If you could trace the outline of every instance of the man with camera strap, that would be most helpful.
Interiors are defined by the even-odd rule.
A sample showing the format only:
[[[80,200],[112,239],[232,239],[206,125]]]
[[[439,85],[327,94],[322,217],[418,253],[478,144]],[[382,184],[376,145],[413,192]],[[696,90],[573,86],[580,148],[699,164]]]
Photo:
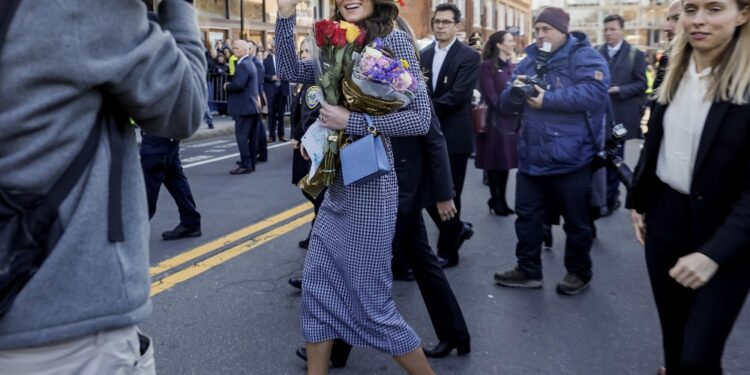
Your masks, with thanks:
[[[549,7],[542,10],[535,21],[536,43],[526,48],[527,56],[517,67],[514,84],[506,88],[502,94],[501,105],[504,110],[520,114],[519,142],[518,146],[519,166],[515,207],[517,212],[516,231],[518,239],[516,250],[517,266],[508,271],[495,274],[495,283],[506,287],[542,288],[541,254],[545,211],[552,210],[561,214],[565,220],[566,244],[565,265],[568,273],[557,286],[557,293],[576,295],[587,288],[592,277],[592,263],[589,254],[592,243],[592,228],[588,212],[590,201],[593,170],[591,164],[603,144],[604,110],[608,99],[609,73],[606,60],[592,47],[583,33],[568,32],[569,15],[561,8]]]

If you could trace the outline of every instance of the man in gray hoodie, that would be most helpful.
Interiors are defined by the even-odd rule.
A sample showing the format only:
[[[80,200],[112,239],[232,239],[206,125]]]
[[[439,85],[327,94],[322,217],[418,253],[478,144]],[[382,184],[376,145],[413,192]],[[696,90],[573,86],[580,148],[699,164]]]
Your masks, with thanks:
[[[23,0],[10,24],[0,56],[0,187],[44,195],[79,152],[93,127],[101,124],[96,118],[106,95],[149,134],[178,139],[189,137],[199,126],[206,99],[206,64],[192,1],[160,0],[158,23],[148,21],[144,3],[139,0],[64,0],[55,2]],[[148,248],[149,228],[144,184],[133,128],[114,135],[125,139],[122,152],[112,152],[109,140],[114,127],[102,127],[98,148],[75,187],[58,209],[65,231],[40,269],[25,286],[0,321],[0,373],[83,374],[154,373],[153,351],[147,338],[135,328],[151,314]],[[110,242],[107,228],[110,161],[122,158],[122,226],[124,241]],[[43,22],[44,33],[33,32]]]

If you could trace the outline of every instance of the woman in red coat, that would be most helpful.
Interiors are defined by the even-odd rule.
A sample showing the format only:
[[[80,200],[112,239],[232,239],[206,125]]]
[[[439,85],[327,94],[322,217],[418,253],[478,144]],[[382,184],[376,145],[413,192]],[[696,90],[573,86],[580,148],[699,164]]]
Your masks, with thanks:
[[[499,31],[491,35],[483,50],[483,61],[480,67],[480,91],[484,102],[488,107],[488,132],[476,136],[476,155],[475,164],[477,168],[486,170],[488,176],[491,198],[487,203],[491,212],[500,216],[507,216],[515,212],[507,205],[506,197],[506,188],[509,170],[517,167],[517,154],[516,149],[517,137],[516,130],[518,122],[517,116],[500,111],[500,94],[512,77],[514,66],[512,61],[515,45],[514,37],[508,31]]]

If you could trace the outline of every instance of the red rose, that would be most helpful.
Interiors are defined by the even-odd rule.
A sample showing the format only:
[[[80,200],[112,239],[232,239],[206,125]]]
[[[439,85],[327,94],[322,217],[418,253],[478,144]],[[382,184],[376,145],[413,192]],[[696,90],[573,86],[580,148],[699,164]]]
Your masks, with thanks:
[[[365,31],[360,29],[360,34],[355,40],[355,45],[360,46],[364,46],[366,39]]]
[[[337,24],[330,20],[322,20],[315,23],[314,27],[314,31],[316,43],[318,47],[322,47],[327,45],[327,41],[331,39],[334,33],[334,30],[338,28]]]
[[[315,37],[316,45],[319,47],[324,47],[326,42],[325,36],[320,32],[316,31],[315,33]]]
[[[324,35],[329,38],[333,37],[334,33],[335,30],[338,29],[338,25],[336,22],[329,20],[325,20],[324,24],[323,22]]]
[[[331,44],[336,47],[345,47],[347,44],[346,35],[346,31],[343,29],[337,28],[334,32],[332,37],[331,38]]]

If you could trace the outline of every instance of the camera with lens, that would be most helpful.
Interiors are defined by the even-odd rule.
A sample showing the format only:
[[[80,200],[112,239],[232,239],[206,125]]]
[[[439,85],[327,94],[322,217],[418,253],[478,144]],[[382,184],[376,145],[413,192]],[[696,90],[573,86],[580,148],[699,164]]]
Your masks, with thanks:
[[[624,146],[625,138],[628,132],[623,123],[619,123],[612,126],[611,130],[607,136],[603,150],[599,152],[595,155],[594,163],[595,167],[611,167],[616,173],[620,182],[622,182],[628,189],[632,185],[633,173],[621,157]]]
[[[525,85],[519,86],[513,86],[510,91],[510,99],[513,104],[517,105],[525,103],[529,97],[536,97],[540,94],[534,87],[535,85],[543,88],[547,85],[543,82],[541,77],[534,75],[536,76],[527,77],[522,80]]]

